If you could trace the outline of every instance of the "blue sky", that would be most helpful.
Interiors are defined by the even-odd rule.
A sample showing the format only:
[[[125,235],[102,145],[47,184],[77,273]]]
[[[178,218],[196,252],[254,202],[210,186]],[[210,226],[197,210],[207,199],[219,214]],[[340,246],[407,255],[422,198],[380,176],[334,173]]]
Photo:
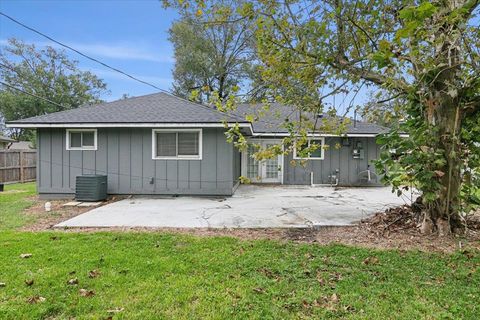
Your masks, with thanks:
[[[88,55],[166,90],[172,87],[172,70],[174,66],[173,48],[168,39],[168,30],[178,15],[174,9],[164,9],[159,0],[0,0],[0,11]],[[136,96],[157,92],[157,90],[106,68],[66,49],[67,54],[72,58],[78,60],[80,69],[91,71],[107,83],[110,93],[101,97],[107,101],[116,100],[124,94]],[[8,38],[13,37],[41,46],[49,45],[58,46],[48,40],[18,25],[4,17],[0,16],[0,45],[4,44]],[[334,105],[341,115],[346,109],[355,94],[351,93],[328,98],[326,102]],[[366,90],[364,89],[354,98],[354,105],[363,104],[366,100]]]
[[[64,1],[58,0],[48,1],[0,0],[0,11],[46,34],[59,41],[67,44],[86,54],[164,89],[171,88],[174,60],[172,47],[168,40],[168,29],[177,16],[176,11],[164,9],[158,0],[135,0],[112,1],[74,0]],[[67,50],[67,54],[72,58],[78,60],[80,69],[92,71],[107,83],[111,93],[101,98],[109,101],[119,98],[125,93],[134,96],[155,92],[154,88],[141,84]],[[13,37],[41,46],[54,44],[42,37],[0,16],[0,44],[4,44],[8,38]]]

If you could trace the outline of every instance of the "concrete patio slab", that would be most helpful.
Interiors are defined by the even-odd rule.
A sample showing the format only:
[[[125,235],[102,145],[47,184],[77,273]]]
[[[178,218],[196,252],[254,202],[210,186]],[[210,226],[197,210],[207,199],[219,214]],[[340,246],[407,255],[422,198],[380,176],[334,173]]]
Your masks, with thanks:
[[[293,186],[275,186],[241,185],[237,190],[234,196],[226,198],[188,197],[155,198],[137,197],[108,204],[94,209],[57,225],[55,227],[165,227],[188,228],[284,228],[322,226],[340,226],[353,224],[374,213],[383,210],[388,207],[410,203],[408,196],[398,197],[390,192],[390,188],[344,188]]]

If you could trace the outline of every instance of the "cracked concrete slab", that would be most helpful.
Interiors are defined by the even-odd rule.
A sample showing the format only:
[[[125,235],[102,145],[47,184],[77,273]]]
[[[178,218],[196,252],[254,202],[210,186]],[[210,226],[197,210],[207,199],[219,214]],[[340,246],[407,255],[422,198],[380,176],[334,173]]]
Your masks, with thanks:
[[[215,228],[284,228],[322,226],[339,226],[353,224],[374,213],[383,210],[388,207],[410,203],[409,194],[398,197],[390,192],[390,188],[343,188],[296,186],[276,186],[242,185],[237,190],[234,196],[226,198],[191,197],[163,198],[154,198],[136,197],[132,199],[126,199],[99,207],[57,225],[56,227],[136,227]]]

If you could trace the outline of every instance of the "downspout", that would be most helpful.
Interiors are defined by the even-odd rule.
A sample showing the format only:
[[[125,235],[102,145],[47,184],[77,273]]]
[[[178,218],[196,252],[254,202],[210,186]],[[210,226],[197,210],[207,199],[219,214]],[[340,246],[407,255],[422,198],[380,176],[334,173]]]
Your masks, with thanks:
[[[311,187],[315,187],[326,186],[334,187],[338,186],[339,181],[338,176],[337,176],[335,180],[335,184],[314,184],[314,173],[312,170],[310,175],[311,177]]]

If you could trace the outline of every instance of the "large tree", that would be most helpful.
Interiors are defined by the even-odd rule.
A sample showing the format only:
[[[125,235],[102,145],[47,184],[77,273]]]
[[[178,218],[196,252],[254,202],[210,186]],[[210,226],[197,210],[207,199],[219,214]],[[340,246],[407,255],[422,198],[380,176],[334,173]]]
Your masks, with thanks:
[[[91,72],[78,70],[78,62],[68,58],[65,52],[49,46],[43,49],[39,49],[34,46],[15,39],[9,39],[8,44],[2,47],[0,54],[0,81],[4,84],[0,84],[0,113],[5,121],[15,120],[80,107],[78,106],[100,102],[100,95],[107,92],[106,84]],[[10,133],[14,139],[28,139],[32,138],[32,132],[24,129],[12,129]]]
[[[390,99],[403,99],[405,119],[399,127],[380,139],[385,150],[376,168],[383,174],[385,182],[397,189],[413,186],[422,191],[424,204],[422,231],[429,233],[437,230],[441,234],[464,230],[463,212],[468,211],[479,180],[474,178],[479,167],[480,85],[480,33],[478,13],[479,0],[445,0],[427,1],[405,0],[334,0],[318,1],[292,0],[280,1],[265,0],[243,4],[242,13],[245,20],[254,22],[256,48],[262,63],[262,80],[269,84],[271,90],[280,90],[289,102],[301,110],[319,110],[323,107],[322,98],[343,88],[350,90],[366,87],[388,93]],[[191,1],[190,5],[205,6],[203,1]],[[389,153],[395,149],[395,156]]]
[[[185,7],[180,11],[181,15],[180,19],[174,22],[169,31],[171,41],[174,47],[175,64],[173,72],[174,81],[173,88],[175,93],[186,98],[191,98],[194,92],[194,97],[200,101],[207,101],[214,93],[219,100],[225,100],[229,95],[238,94],[237,90],[238,86],[247,87],[252,67],[252,31],[247,21],[238,18],[238,14],[235,10],[236,1],[223,0],[211,2],[209,8],[204,11],[197,10],[193,11]],[[220,14],[224,20],[228,19],[230,23],[222,23],[215,20]]]

